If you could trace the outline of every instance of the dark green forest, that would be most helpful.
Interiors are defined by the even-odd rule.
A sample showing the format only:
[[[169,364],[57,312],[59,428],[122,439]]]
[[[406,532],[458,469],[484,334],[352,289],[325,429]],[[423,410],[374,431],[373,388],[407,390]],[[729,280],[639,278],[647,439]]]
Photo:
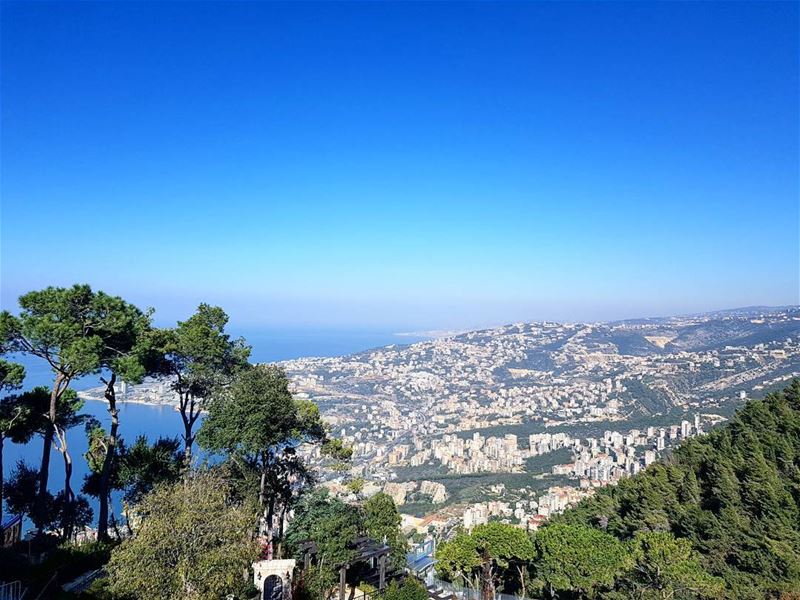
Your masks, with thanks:
[[[734,598],[754,598],[800,592],[800,381],[796,380],[784,390],[750,402],[736,414],[729,423],[705,436],[689,440],[680,446],[667,462],[653,465],[640,475],[599,491],[596,495],[554,519],[552,524],[585,525],[605,532],[622,541],[633,540],[639,532],[670,532],[677,538],[687,539],[700,556],[700,563],[707,572],[722,579],[726,596]]]
[[[437,548],[437,571],[441,577],[474,589],[483,599],[492,598],[496,590],[534,598],[673,600],[779,598],[786,600],[800,598],[800,381],[795,380],[788,388],[747,404],[725,425],[707,435],[684,442],[665,462],[655,464],[639,475],[604,488],[529,535],[509,525],[491,523],[458,533]]]

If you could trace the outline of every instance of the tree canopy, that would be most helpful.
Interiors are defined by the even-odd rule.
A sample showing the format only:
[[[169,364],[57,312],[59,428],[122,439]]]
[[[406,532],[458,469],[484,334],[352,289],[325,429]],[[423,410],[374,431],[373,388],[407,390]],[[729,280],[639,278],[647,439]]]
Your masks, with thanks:
[[[323,434],[318,412],[310,415],[308,410],[301,412],[288,387],[288,379],[280,367],[272,365],[260,365],[240,373],[228,387],[220,388],[207,404],[208,414],[198,435],[200,445],[213,451],[237,452],[245,456],[255,457],[262,453],[275,451],[280,446],[304,441],[311,437],[321,438]]]
[[[375,540],[380,542],[385,541],[391,549],[391,557],[396,566],[401,567],[405,565],[407,548],[406,539],[400,528],[402,520],[392,497],[387,494],[381,492],[369,498],[364,504],[364,525],[368,535]]]
[[[511,525],[497,522],[492,522],[476,526],[471,532],[462,531],[451,540],[440,545],[436,552],[437,568],[446,577],[480,589],[482,599],[487,600],[493,598],[498,582],[511,577],[504,577],[515,563],[523,570],[526,563],[532,559],[534,554],[533,542],[525,531]],[[519,569],[520,586],[524,591],[524,573]]]
[[[251,535],[255,516],[254,507],[247,503],[231,504],[228,484],[211,472],[196,472],[175,483],[158,485],[144,497],[136,510],[142,515],[142,521],[135,534],[113,550],[107,567],[111,592],[122,597],[146,598],[154,600],[216,600],[232,593],[241,593],[244,598],[251,586],[246,575],[249,565],[257,558],[259,550]]]
[[[27,293],[19,298],[20,312],[16,317],[7,311],[0,313],[0,337],[3,341],[3,350],[21,352],[41,358],[47,362],[55,376],[46,413],[49,423],[44,432],[44,445],[39,473],[39,494],[45,499],[48,490],[50,447],[55,439],[64,461],[64,502],[68,504],[76,499],[71,486],[72,462],[65,431],[56,420],[60,403],[71,382],[78,377],[98,372],[103,368],[119,369],[135,379],[137,360],[128,352],[131,338],[136,338],[140,329],[149,323],[149,318],[120,298],[92,290],[89,285],[75,285],[69,288],[51,287]],[[67,521],[64,527],[69,538],[72,525]]]
[[[305,494],[297,504],[294,517],[287,532],[287,542],[295,557],[299,559],[303,558],[300,548],[302,543],[308,540],[313,540],[317,547],[316,561],[319,566],[334,571],[354,558],[355,554],[350,543],[364,531],[363,516],[358,508],[331,497],[323,487]]]
[[[162,360],[159,367],[160,372],[172,378],[173,389],[178,393],[180,413],[184,427],[183,437],[187,464],[190,459],[195,436],[194,427],[204,407],[206,401],[214,391],[229,383],[238,372],[249,367],[248,359],[251,349],[242,338],[232,340],[225,330],[228,320],[227,314],[221,308],[202,303],[189,319],[179,322],[175,328],[162,330],[156,334],[157,344],[162,352]]]
[[[535,571],[538,583],[553,595],[566,592],[576,592],[586,597],[593,598],[601,591],[613,588],[616,580],[630,566],[629,557],[625,544],[611,535],[590,527],[577,525],[554,525],[540,530],[535,537],[536,553]]]
[[[702,437],[686,440],[667,463],[653,465],[637,476],[601,490],[591,498],[553,519],[554,523],[581,525],[601,530],[623,541],[636,540],[639,555],[648,547],[653,559],[662,551],[685,557],[689,545],[702,568],[710,575],[721,578],[726,593],[735,597],[764,597],[800,588],[800,417],[800,383],[796,379],[784,390],[750,402],[735,414],[729,423]],[[641,537],[649,532],[671,532],[678,540],[674,546],[661,538]],[[688,582],[675,584],[686,588]]]

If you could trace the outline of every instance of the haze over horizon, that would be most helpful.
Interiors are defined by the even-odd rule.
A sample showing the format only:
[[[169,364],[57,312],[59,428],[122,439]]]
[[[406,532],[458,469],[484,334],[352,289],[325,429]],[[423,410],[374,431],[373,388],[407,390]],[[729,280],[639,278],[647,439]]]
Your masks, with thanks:
[[[190,12],[180,3],[2,3],[2,135],[0,306],[14,311],[17,297],[30,289],[81,282],[157,310],[156,322],[165,324],[188,316],[200,301],[224,306],[234,327],[355,328],[402,332],[438,329],[469,329],[505,323],[545,320],[588,322],[694,313],[756,305],[800,305],[800,212],[798,208],[798,5],[794,3],[609,3],[332,4],[193,3]]]

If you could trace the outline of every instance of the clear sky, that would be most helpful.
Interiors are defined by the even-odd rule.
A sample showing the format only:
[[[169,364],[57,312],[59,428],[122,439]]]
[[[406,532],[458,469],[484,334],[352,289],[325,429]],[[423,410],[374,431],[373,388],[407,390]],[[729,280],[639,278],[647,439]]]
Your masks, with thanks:
[[[161,322],[186,316],[200,300],[221,304],[240,325],[406,329],[464,327],[537,319],[590,320],[670,314],[758,304],[798,304],[800,246],[798,193],[798,3],[596,3],[272,3],[2,2],[2,306],[12,309],[19,293],[51,284],[82,282],[156,308]]]

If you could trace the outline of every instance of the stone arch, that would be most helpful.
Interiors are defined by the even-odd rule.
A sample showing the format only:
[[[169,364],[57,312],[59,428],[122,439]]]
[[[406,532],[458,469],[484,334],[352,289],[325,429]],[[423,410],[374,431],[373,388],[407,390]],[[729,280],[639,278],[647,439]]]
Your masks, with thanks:
[[[253,563],[254,583],[261,593],[261,600],[291,600],[292,579],[296,561],[292,559],[287,560],[264,560]]]

